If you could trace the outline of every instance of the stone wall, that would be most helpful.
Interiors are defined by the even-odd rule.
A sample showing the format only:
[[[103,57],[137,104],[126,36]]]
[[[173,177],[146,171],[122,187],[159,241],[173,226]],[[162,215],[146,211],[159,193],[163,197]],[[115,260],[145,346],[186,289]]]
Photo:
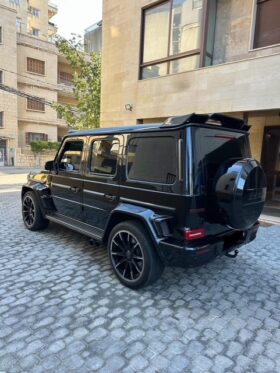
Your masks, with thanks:
[[[54,159],[56,154],[56,151],[48,151],[42,152],[39,154],[34,154],[31,150],[18,148],[17,150],[16,148],[16,155],[15,166],[20,167],[40,167],[44,168],[46,162]]]

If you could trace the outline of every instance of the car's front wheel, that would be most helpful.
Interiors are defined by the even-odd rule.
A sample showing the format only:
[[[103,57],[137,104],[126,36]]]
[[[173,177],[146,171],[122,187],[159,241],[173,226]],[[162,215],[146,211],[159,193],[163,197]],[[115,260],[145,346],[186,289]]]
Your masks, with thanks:
[[[48,220],[43,217],[39,203],[34,192],[30,191],[26,193],[25,193],[22,199],[22,215],[24,223],[27,229],[31,230],[32,231],[40,230],[46,228],[48,224]]]
[[[134,221],[129,221],[118,224],[114,227],[109,237],[108,246],[109,257],[114,271],[121,283],[130,288],[135,289],[139,289],[156,281],[160,276],[163,270],[164,266],[157,253],[147,231],[141,223]]]

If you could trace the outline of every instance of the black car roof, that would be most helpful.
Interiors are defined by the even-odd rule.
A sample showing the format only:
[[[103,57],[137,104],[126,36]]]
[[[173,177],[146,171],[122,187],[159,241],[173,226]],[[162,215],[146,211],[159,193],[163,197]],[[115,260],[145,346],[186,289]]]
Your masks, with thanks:
[[[165,122],[157,124],[151,124],[127,126],[116,127],[106,128],[100,128],[77,131],[69,131],[68,137],[85,136],[104,135],[111,134],[132,133],[154,131],[165,129],[176,129],[192,125],[201,126],[214,126],[222,129],[246,132],[251,128],[243,120],[232,117],[219,114],[194,114],[196,113],[187,115],[168,118]]]

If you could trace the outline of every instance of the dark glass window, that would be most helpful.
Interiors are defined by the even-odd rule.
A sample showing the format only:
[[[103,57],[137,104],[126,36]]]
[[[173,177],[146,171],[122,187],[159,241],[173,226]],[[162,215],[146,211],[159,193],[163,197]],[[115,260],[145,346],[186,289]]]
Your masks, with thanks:
[[[254,48],[259,48],[276,44],[280,43],[280,0],[257,0],[256,21],[255,29]]]
[[[176,180],[177,167],[176,146],[176,142],[174,138],[170,137],[147,137],[143,138],[134,138],[129,141],[127,152],[127,175],[128,179],[163,184],[173,184]]]
[[[4,112],[2,112],[4,111],[0,112],[0,128],[3,128],[4,126]]]
[[[67,141],[64,146],[59,162],[59,169],[69,172],[76,172],[80,171],[82,158],[83,145],[83,141]]]
[[[101,140],[97,140],[92,143],[90,167],[90,171],[94,173],[106,175],[115,175],[117,168],[117,161],[119,150],[119,141],[115,139],[103,139]]]
[[[201,39],[201,31],[202,9],[203,1],[183,0],[170,0],[144,10],[143,19],[144,19],[143,40],[143,48],[141,70],[141,78],[144,79],[185,71],[192,70],[199,67],[199,62]]]
[[[28,146],[31,142],[36,141],[48,141],[48,135],[43,133],[35,133],[27,132],[25,135],[26,139],[26,143]]]
[[[197,128],[193,130],[194,170],[194,189],[195,193],[200,193],[202,185],[207,189],[213,188],[213,184],[217,177],[223,172],[230,162],[239,160],[245,158],[250,157],[250,149],[248,141],[248,137],[244,134],[236,132],[224,131],[219,130],[218,125],[216,129]]]

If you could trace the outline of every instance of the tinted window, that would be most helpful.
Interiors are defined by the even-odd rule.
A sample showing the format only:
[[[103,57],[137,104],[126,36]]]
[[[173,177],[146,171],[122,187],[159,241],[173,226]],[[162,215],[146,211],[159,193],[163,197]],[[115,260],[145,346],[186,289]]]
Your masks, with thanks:
[[[93,142],[91,150],[91,154],[90,171],[95,173],[107,175],[113,175],[116,173],[117,165],[117,160],[119,149],[119,144],[118,140],[108,139],[100,140]]]
[[[150,182],[165,184],[173,184],[176,180],[176,171],[177,167],[176,156],[176,143],[174,138],[170,137],[157,137],[153,138],[135,138],[129,141],[127,152],[127,175],[129,179]]]
[[[64,170],[68,172],[76,172],[80,171],[81,165],[83,146],[83,142],[81,141],[69,141],[65,143],[62,153],[60,157],[59,165],[59,169]]]

